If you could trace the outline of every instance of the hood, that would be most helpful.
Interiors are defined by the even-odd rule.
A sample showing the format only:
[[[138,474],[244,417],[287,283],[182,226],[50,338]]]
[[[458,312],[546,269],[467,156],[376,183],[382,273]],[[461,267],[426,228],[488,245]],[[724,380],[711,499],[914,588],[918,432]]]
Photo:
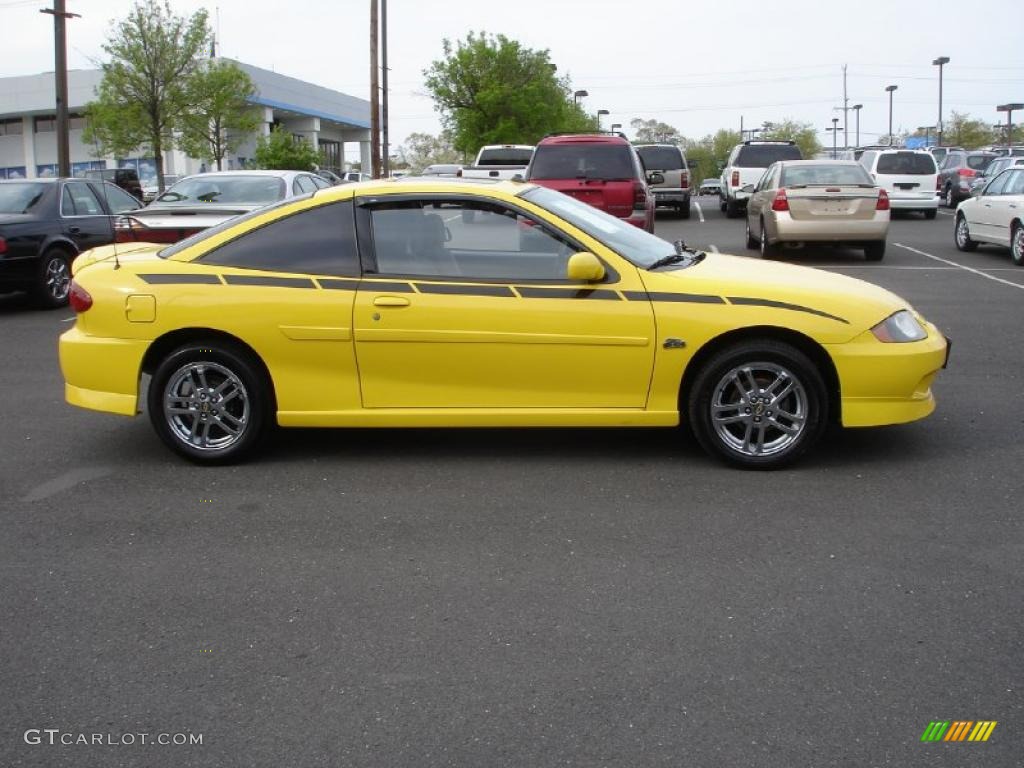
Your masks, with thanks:
[[[167,244],[133,243],[101,246],[84,252],[75,259],[72,266],[72,274],[77,275],[85,268],[97,263],[112,260],[116,255],[118,263],[122,264],[135,263],[146,261],[159,260],[157,253],[164,248]]]
[[[734,305],[746,303],[768,307],[779,304],[792,305],[803,310],[800,314],[808,316],[840,318],[850,337],[866,330],[898,310],[911,308],[908,302],[895,294],[866,281],[819,269],[775,262],[766,262],[751,258],[708,253],[703,261],[691,267],[641,273],[649,292],[666,291],[721,296]]]

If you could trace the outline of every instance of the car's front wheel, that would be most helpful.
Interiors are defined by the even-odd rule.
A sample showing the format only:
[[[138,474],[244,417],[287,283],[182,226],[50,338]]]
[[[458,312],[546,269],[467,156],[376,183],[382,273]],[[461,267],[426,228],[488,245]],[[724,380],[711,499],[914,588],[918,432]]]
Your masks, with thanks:
[[[962,212],[957,217],[954,231],[955,237],[955,243],[958,249],[967,252],[976,250],[978,243],[971,239],[968,222]]]
[[[258,366],[241,350],[216,342],[185,345],[166,357],[159,365],[152,378],[148,393],[148,412],[155,431],[172,450],[197,463],[220,464],[238,460],[258,446],[272,420],[270,388]]]
[[[705,450],[731,464],[748,469],[776,469],[790,464],[808,451],[821,436],[827,425],[828,401],[825,384],[816,366],[803,352],[786,343],[767,339],[741,343],[718,352],[701,369],[690,391],[687,407],[691,428],[696,438]]]

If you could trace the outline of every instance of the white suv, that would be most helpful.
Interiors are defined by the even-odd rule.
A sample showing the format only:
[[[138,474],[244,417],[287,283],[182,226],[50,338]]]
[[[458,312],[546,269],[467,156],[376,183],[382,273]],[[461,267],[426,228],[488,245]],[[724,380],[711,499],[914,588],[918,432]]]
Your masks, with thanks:
[[[887,191],[891,209],[895,211],[921,211],[927,219],[935,219],[939,204],[939,194],[937,190],[938,170],[933,154],[929,152],[903,149],[865,150],[859,161],[870,174],[877,185]]]
[[[768,167],[777,161],[803,159],[799,147],[792,141],[769,141],[747,141],[735,146],[731,152],[721,177],[720,201],[721,209],[730,218],[738,218],[745,209],[750,193],[741,191],[748,185],[756,185]]]

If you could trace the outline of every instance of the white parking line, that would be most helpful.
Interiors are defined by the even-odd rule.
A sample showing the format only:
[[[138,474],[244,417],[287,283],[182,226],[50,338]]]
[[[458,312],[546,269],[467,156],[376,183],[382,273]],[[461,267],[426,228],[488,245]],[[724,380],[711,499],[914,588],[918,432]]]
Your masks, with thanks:
[[[76,316],[72,316],[70,317],[61,319],[61,322],[65,323],[69,322],[73,322],[76,318]]]
[[[893,243],[893,245],[937,261],[963,270],[993,281],[1024,290],[1024,284],[1017,283],[990,275],[984,272],[928,253],[915,248],[898,243]]]
[[[693,201],[693,205],[697,212],[701,223],[705,223],[705,219],[700,205],[697,201]]]
[[[949,217],[955,216],[955,212],[939,210],[937,210],[937,213],[946,216],[951,216]]]

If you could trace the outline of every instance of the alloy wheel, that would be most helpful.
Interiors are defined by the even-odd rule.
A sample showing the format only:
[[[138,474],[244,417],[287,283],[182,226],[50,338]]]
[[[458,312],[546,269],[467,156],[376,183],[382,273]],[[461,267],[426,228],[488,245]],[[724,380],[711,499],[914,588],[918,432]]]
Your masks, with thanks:
[[[46,294],[55,302],[62,302],[67,298],[70,288],[71,279],[69,266],[66,258],[60,254],[49,257],[45,269],[45,286]]]
[[[195,450],[214,453],[226,450],[242,439],[249,425],[251,408],[249,394],[240,378],[223,364],[207,361],[194,361],[183,365],[171,375],[163,391],[162,402],[164,417],[172,435]]]
[[[784,366],[770,362],[753,362],[730,369],[714,387],[710,403],[712,425],[720,441],[734,451],[746,457],[763,457],[784,453],[800,439],[806,426],[809,413],[809,398],[799,379]]]

